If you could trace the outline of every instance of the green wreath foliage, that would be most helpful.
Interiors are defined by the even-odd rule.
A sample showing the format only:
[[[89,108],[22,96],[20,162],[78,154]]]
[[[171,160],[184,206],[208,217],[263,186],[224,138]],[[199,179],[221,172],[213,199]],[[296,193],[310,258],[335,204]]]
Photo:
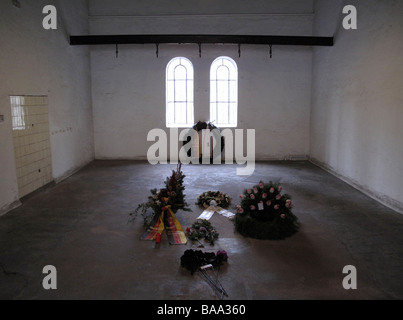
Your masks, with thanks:
[[[217,240],[219,236],[219,234],[216,230],[214,226],[208,220],[202,219],[194,222],[191,227],[186,228],[186,233],[188,237],[191,241],[196,241],[200,239],[204,239],[210,243],[212,245],[214,245],[215,240]]]
[[[228,208],[230,205],[232,200],[228,194],[227,193],[223,193],[219,191],[206,191],[201,194],[197,197],[197,201],[196,203],[199,207],[204,208],[208,208],[210,205],[210,203],[213,199],[217,204],[217,206],[224,208]]]
[[[265,183],[261,182],[252,188],[247,189],[240,195],[241,203],[237,207],[237,212],[234,220],[235,228],[239,233],[247,237],[269,240],[275,240],[284,239],[291,236],[298,231],[299,227],[298,218],[292,212],[292,205],[291,196],[287,194],[281,194],[282,188],[280,184],[271,182]]]

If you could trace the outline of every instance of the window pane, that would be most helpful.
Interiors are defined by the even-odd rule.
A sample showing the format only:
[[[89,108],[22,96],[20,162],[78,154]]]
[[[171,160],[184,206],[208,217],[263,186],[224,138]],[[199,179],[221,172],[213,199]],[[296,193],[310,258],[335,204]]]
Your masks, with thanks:
[[[181,61],[181,65],[186,69],[187,75],[187,79],[192,80],[193,80],[193,67],[190,61],[185,58],[181,58],[180,61]]]
[[[184,123],[186,123],[186,103],[175,103],[175,123],[179,124]]]
[[[230,87],[230,102],[234,102],[237,103],[237,82],[235,81],[230,81],[229,85]]]
[[[168,103],[167,106],[167,123],[172,124],[174,124],[175,123],[174,118],[175,113],[174,111],[174,107],[175,107],[174,103]]]
[[[217,123],[217,116],[216,118],[217,107],[215,102],[210,102],[210,121],[214,123]]]
[[[228,68],[222,65],[217,68],[217,80],[223,80],[225,81],[229,79],[230,72]]]
[[[175,86],[174,90],[175,94],[174,98],[176,102],[186,102],[187,100],[187,94],[186,81],[180,80],[176,81],[175,82]]]
[[[236,123],[237,123],[237,104],[235,103],[231,103],[229,104],[230,110],[229,114],[230,116],[231,122]]]
[[[217,104],[218,110],[218,118],[217,120],[219,124],[225,124],[229,123],[228,108],[228,104],[226,103],[219,103]]]
[[[210,87],[210,103],[212,104],[217,101],[216,87],[216,83],[212,81]]]
[[[179,59],[173,59],[168,63],[167,70],[167,79],[173,80],[175,78],[174,76],[175,68],[180,64]]]
[[[217,101],[220,102],[224,102],[229,101],[229,85],[228,81],[217,81]]]
[[[180,65],[175,68],[174,76],[176,81],[179,80],[185,80],[187,79],[187,75],[186,68],[182,65]]]
[[[167,81],[167,85],[166,83],[167,89],[167,103],[175,101],[174,100],[174,82],[172,81]]]
[[[187,103],[188,101],[191,106],[192,104],[192,108],[191,109],[193,113],[193,83],[192,81],[188,81],[187,84]]]

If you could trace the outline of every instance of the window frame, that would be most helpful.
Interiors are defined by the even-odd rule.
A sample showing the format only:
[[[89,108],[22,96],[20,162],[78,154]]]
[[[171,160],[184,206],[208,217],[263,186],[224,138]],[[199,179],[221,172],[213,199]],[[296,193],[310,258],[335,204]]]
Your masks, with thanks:
[[[238,113],[238,67],[235,61],[231,58],[227,56],[220,56],[213,61],[210,67],[210,121],[218,127],[237,127]],[[225,81],[227,86],[226,90],[228,95],[227,99],[221,100],[219,96],[219,85],[220,81],[225,87]],[[219,108],[221,106],[227,105],[228,121],[224,122],[219,114]],[[228,68],[228,77],[220,79],[219,80],[218,71],[222,67]]]
[[[194,70],[193,65],[190,60],[181,56],[172,58],[168,63],[166,69],[166,79],[165,83],[166,89],[166,127],[170,128],[191,127],[194,123]],[[176,73],[178,67],[182,67],[185,68],[185,77],[178,79]],[[180,104],[184,105],[186,114],[178,116],[179,112]],[[183,97],[185,97],[184,100],[177,100],[177,93]],[[180,87],[178,81],[184,82],[184,86]],[[184,121],[176,120],[184,117]],[[181,90],[181,92],[177,92],[177,88]]]

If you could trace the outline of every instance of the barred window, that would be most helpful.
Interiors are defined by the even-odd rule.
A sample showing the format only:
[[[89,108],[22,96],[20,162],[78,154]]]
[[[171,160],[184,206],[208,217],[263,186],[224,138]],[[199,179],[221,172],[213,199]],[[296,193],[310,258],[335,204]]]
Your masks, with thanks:
[[[219,127],[236,127],[237,125],[238,91],[238,71],[237,66],[234,60],[225,56],[221,56],[214,60],[210,69],[210,121]]]
[[[166,127],[191,127],[194,123],[194,109],[193,98],[194,76],[193,65],[187,58],[181,57],[176,57],[169,62],[166,69]]]

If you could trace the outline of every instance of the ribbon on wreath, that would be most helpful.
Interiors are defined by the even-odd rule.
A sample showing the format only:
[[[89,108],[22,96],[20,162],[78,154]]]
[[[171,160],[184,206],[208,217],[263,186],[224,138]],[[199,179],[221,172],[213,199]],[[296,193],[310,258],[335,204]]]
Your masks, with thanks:
[[[178,244],[187,244],[187,239],[179,221],[172,210],[170,204],[163,207],[159,216],[155,216],[151,224],[152,226],[142,235],[141,240],[154,240],[158,234],[160,234],[166,229],[169,242],[171,245]]]
[[[204,210],[200,216],[197,219],[209,220],[216,212],[228,218],[231,218],[236,215],[235,214],[229,211],[218,206],[217,207],[217,203],[215,200],[211,200],[213,201],[210,201],[210,206]]]

